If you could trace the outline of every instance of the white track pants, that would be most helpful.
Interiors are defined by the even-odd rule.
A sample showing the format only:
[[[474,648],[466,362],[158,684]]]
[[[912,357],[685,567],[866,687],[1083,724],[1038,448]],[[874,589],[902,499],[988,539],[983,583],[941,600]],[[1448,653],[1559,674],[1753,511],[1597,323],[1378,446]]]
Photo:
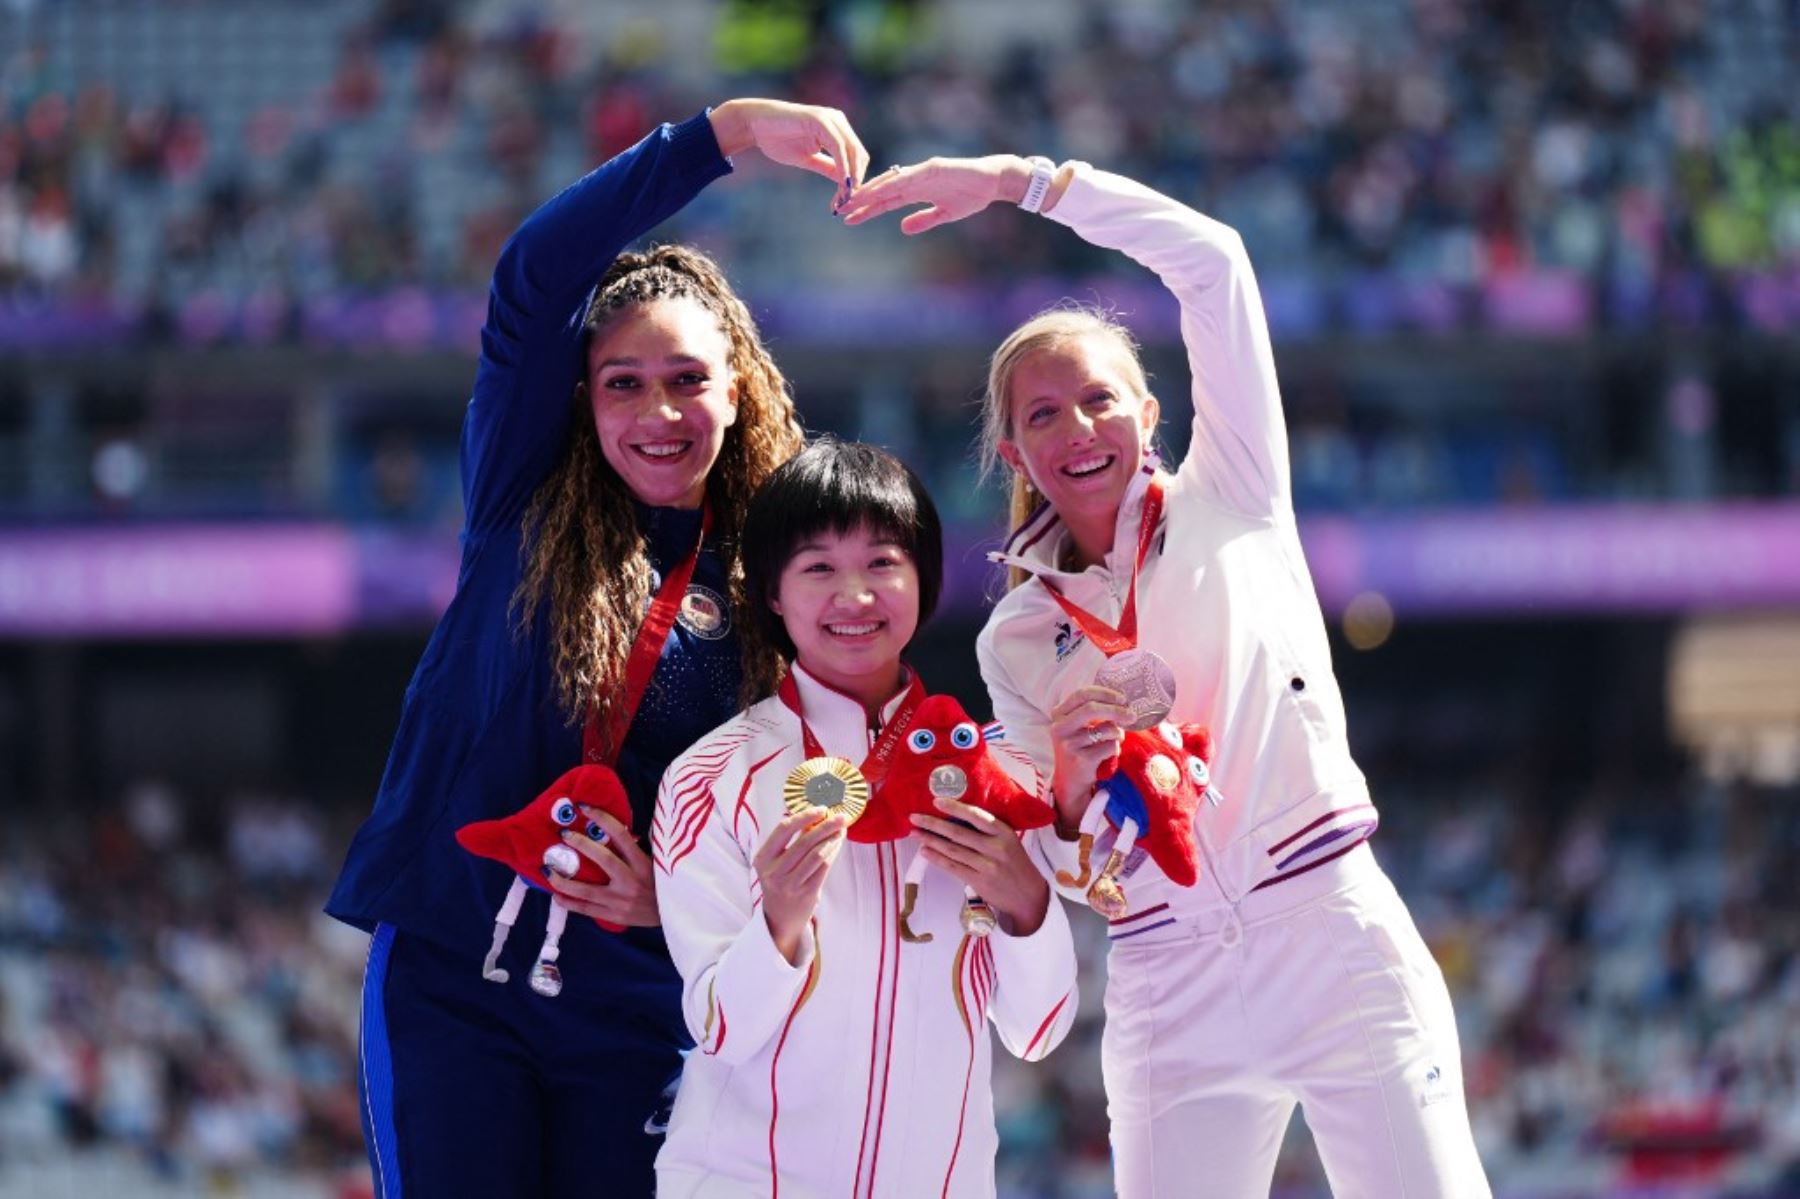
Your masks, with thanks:
[[[1102,1052],[1120,1199],[1239,1199],[1268,1194],[1280,1144],[1296,1103],[1302,1105],[1336,1199],[1488,1199],[1491,1193],[1475,1149],[1465,1103],[1459,1044],[1447,987],[1403,903],[1365,845],[1315,873],[1245,897],[1234,923],[1227,907],[1112,947]]]

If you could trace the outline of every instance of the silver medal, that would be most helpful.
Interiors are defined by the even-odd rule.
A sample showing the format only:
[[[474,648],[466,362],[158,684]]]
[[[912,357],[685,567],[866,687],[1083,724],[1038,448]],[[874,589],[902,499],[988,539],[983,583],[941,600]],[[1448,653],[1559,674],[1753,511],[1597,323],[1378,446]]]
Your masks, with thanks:
[[[1175,701],[1175,676],[1166,661],[1152,651],[1131,647],[1107,659],[1095,675],[1094,683],[1123,693],[1131,718],[1126,727],[1132,730],[1149,729],[1167,718]]]
[[[953,765],[944,765],[933,769],[928,776],[928,789],[935,798],[958,799],[964,795],[967,789],[967,775],[961,768]]]

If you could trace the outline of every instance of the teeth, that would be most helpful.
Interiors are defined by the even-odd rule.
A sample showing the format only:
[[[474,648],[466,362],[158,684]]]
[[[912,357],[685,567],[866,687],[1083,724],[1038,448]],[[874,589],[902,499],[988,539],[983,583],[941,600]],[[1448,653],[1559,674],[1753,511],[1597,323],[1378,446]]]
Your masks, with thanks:
[[[1095,473],[1111,464],[1112,458],[1109,454],[1076,461],[1064,467],[1064,473],[1079,477]]]
[[[683,452],[692,443],[685,441],[668,442],[641,444],[635,447],[639,452],[652,457],[669,457]]]
[[[853,636],[864,635],[876,631],[880,626],[878,622],[867,622],[856,624],[830,624],[826,626],[827,630],[835,635],[846,636]]]

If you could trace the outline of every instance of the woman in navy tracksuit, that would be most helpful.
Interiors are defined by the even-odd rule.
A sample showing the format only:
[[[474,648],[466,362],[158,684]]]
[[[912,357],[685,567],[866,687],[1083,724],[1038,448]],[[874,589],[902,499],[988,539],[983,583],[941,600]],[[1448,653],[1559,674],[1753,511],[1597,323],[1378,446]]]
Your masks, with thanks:
[[[688,1041],[680,1012],[680,982],[660,933],[649,862],[635,840],[647,830],[662,770],[694,740],[736,712],[742,683],[774,684],[775,659],[741,646],[733,616],[738,528],[749,493],[802,443],[789,396],[744,307],[706,256],[675,246],[632,255],[620,252],[729,170],[728,155],[747,149],[833,178],[841,203],[863,175],[868,157],[841,112],[765,100],[733,100],[679,125],[665,125],[545,203],[516,232],[497,263],[462,449],[465,522],[458,588],[415,673],[373,813],[354,840],[327,911],[374,934],[364,984],[361,1055],[363,1120],[378,1195],[437,1196],[566,1193],[651,1194],[658,1113]],[[527,982],[549,904],[534,890],[500,962],[511,978],[500,986],[483,978],[482,961],[511,873],[456,846],[460,825],[512,813],[581,759],[587,726],[625,730],[610,752],[632,803],[632,831],[596,817],[612,836],[578,846],[610,875],[605,887],[555,880],[569,909],[629,927],[617,935],[575,918],[562,941],[560,997],[535,995]],[[647,649],[655,671],[635,713],[622,710],[624,667],[661,580],[698,555],[668,639]]]

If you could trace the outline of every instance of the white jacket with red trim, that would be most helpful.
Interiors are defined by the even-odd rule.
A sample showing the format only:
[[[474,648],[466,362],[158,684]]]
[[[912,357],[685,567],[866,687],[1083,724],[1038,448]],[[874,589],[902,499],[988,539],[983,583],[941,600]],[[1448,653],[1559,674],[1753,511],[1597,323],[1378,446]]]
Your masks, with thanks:
[[[934,935],[929,943],[902,942],[897,928],[903,877],[918,850],[918,836],[877,846],[846,843],[832,866],[797,966],[775,948],[762,915],[752,856],[783,813],[782,788],[788,773],[805,759],[799,721],[779,698],[755,705],[699,742],[665,773],[651,834],[663,929],[683,981],[683,1013],[698,1045],[688,1057],[665,1145],[657,1160],[660,1198],[766,1195],[846,1197],[992,1196],[997,1142],[990,1085],[989,1020],[1014,1055],[1036,1061],[1062,1041],[1077,1011],[1076,962],[1062,905],[1051,902],[1042,926],[1029,936],[966,937],[960,925],[964,887],[941,869],[927,872],[911,922],[912,931]],[[862,705],[795,669],[806,720],[827,752],[860,763],[873,742]],[[1029,788],[1043,787],[1029,759],[989,728],[989,744],[1002,767]]]
[[[1163,527],[1141,572],[1138,599],[1140,644],[1167,659],[1178,682],[1172,719],[1211,727],[1213,796],[1196,817],[1203,867],[1231,903],[1270,881],[1295,875],[1351,849],[1372,832],[1377,820],[1364,777],[1351,758],[1322,615],[1299,542],[1291,496],[1287,444],[1269,336],[1255,276],[1237,232],[1133,181],[1079,164],[1065,194],[1048,215],[1095,245],[1119,250],[1157,274],[1181,304],[1180,325],[1192,372],[1193,428],[1189,453],[1165,485]],[[998,602],[977,642],[978,658],[997,719],[1048,775],[1053,761],[1047,717],[1072,689],[1090,683],[1104,659],[1048,594],[1039,577],[1050,579],[1068,598],[1112,625],[1120,617],[1138,544],[1139,519],[1153,466],[1146,466],[1127,491],[1105,563],[1075,573],[1057,569],[1069,534],[1052,509],[1043,508],[1016,530],[997,559],[1037,573]],[[1160,922],[1221,901],[1208,884],[1177,888],[1147,864],[1126,882],[1132,925],[1157,910]],[[1047,830],[1038,837],[1057,864],[1073,869],[1074,847]]]

